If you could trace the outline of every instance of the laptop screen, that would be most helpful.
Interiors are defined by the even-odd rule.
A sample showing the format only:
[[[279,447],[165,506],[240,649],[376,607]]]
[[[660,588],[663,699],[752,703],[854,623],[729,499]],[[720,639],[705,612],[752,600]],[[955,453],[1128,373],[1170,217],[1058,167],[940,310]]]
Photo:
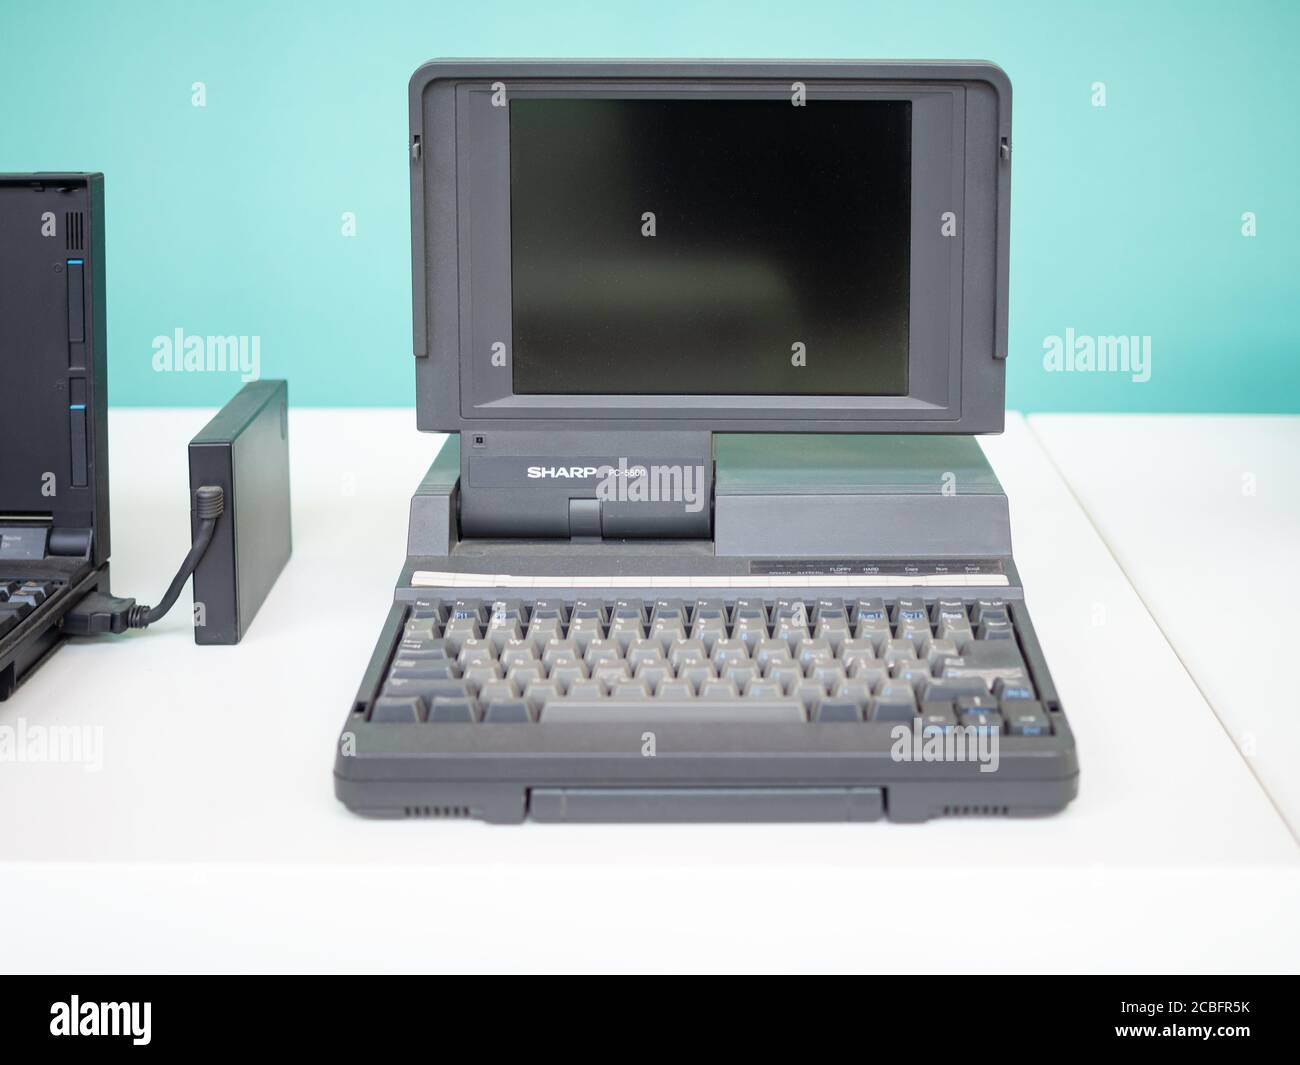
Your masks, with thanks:
[[[908,394],[912,104],[905,100],[819,100],[803,106],[775,99],[585,98],[519,98],[510,102],[510,222],[513,391],[525,395],[763,395],[900,396]]]

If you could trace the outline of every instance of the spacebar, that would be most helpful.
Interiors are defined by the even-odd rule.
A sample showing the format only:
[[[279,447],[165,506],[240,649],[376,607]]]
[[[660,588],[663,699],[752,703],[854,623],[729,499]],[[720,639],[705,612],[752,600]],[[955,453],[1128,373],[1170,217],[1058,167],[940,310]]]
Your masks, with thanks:
[[[555,700],[544,705],[539,719],[541,723],[590,723],[623,722],[667,723],[680,722],[713,723],[768,723],[807,722],[806,714],[802,703],[795,701],[745,699],[723,700],[687,700],[625,699],[609,698],[589,701]]]

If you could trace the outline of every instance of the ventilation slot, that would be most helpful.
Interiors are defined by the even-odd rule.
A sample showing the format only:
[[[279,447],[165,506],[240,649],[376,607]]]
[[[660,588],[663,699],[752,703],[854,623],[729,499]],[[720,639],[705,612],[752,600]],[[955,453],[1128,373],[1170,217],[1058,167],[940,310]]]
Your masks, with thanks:
[[[946,805],[941,808],[943,816],[957,817],[976,816],[1008,816],[1009,808],[1004,805]]]
[[[424,805],[422,806],[407,806],[403,808],[405,817],[412,818],[461,819],[472,816],[468,806],[434,806]]]
[[[65,230],[66,248],[70,251],[79,251],[84,250],[84,216],[82,212],[66,212],[65,217]]]

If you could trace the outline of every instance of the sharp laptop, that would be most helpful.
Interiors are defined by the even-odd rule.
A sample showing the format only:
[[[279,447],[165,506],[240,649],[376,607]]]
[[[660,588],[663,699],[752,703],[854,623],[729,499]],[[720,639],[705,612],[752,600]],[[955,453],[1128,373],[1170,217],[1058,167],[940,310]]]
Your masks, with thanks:
[[[91,592],[107,592],[109,547],[105,363],[103,177],[92,173],[0,175],[0,459],[0,699],[6,699],[65,638],[60,623],[71,607]]]
[[[1030,621],[1012,554],[1007,499],[972,435],[1003,429],[1007,323],[1011,85],[990,63],[440,61],[419,68],[410,84],[414,341],[419,429],[450,434],[411,502],[407,555],[388,615],[340,736],[335,793],[354,812],[381,817],[468,817],[489,821],[924,820],[942,816],[1043,814],[1061,810],[1077,792],[1076,747]]]

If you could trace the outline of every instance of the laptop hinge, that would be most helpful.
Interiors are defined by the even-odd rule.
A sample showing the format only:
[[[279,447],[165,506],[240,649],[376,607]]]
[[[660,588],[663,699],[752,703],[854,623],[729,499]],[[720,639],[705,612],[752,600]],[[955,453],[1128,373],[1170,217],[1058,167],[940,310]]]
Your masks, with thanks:
[[[710,539],[712,534],[713,458],[711,432],[647,431],[622,432],[485,430],[461,434],[459,516],[462,538],[591,539]]]

